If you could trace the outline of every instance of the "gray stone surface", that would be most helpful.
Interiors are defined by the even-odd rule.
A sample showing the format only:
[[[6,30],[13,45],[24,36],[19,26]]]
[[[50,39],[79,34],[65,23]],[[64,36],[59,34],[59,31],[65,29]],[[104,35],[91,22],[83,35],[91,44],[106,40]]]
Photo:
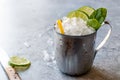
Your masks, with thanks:
[[[0,46],[5,49],[9,56],[17,55],[28,58],[32,63],[31,67],[26,71],[22,72],[19,72],[20,76],[21,76],[22,80],[120,80],[120,15],[120,0],[0,0]],[[70,11],[78,8],[84,5],[88,5],[92,6],[96,8],[101,7],[105,7],[108,9],[108,13],[107,20],[111,23],[113,27],[112,34],[110,38],[101,50],[97,53],[93,66],[91,70],[88,74],[83,75],[79,77],[72,77],[62,74],[58,69],[55,64],[55,62],[53,59],[52,52],[50,52],[54,49],[50,48],[50,47],[53,42],[52,41],[52,32],[50,32],[50,30],[45,33],[44,32],[48,29],[52,27],[56,20],[62,17],[68,13]],[[107,27],[105,26],[98,31],[97,43],[100,43],[107,31]],[[0,71],[2,74],[0,73],[0,80],[7,80],[4,78],[5,76],[3,71],[0,67]],[[50,55],[51,57],[48,56]]]

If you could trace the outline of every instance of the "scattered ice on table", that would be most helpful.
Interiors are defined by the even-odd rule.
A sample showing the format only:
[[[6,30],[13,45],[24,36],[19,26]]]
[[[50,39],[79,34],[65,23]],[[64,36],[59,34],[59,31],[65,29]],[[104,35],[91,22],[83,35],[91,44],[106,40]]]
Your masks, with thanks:
[[[27,42],[24,42],[24,45],[28,48],[32,46]]]
[[[56,63],[54,49],[54,39],[53,26],[48,26],[44,32],[42,32],[38,35],[40,38],[40,40],[42,44],[42,49],[41,52],[42,50],[41,54],[42,52],[42,57],[44,61],[47,66],[56,70],[58,70]]]
[[[48,50],[44,50],[42,51],[43,55],[43,59],[46,63],[46,65],[50,67],[56,69],[54,70],[58,70],[56,63],[55,56],[55,54],[54,53],[50,53],[46,51]]]
[[[51,61],[53,60],[50,58],[50,54],[45,50],[43,52],[43,57],[44,61],[52,62]]]
[[[55,56],[54,53],[51,54],[45,50],[43,50],[43,57],[44,61],[51,62],[53,62],[55,60]]]

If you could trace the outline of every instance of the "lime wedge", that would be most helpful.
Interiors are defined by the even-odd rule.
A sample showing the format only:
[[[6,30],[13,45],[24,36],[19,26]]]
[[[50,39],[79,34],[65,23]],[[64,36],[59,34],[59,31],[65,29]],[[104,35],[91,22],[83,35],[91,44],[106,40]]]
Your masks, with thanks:
[[[89,20],[88,19],[88,17],[84,12],[78,11],[71,11],[73,12],[69,12],[67,16],[67,17],[72,18],[74,17],[81,18],[85,21]]]
[[[13,56],[12,58],[11,56],[9,63],[11,64],[9,65],[16,66],[24,66],[32,64],[30,62],[30,61],[24,58],[19,57],[17,56]]]
[[[101,24],[95,19],[90,19],[87,21],[87,25],[95,29],[96,30],[98,30],[100,28]]]
[[[67,17],[71,18],[76,17],[77,17],[76,12],[77,11],[72,11],[68,13]]]
[[[85,12],[89,17],[95,10],[95,9],[89,6],[84,6],[80,8],[79,7],[78,12],[79,10]]]

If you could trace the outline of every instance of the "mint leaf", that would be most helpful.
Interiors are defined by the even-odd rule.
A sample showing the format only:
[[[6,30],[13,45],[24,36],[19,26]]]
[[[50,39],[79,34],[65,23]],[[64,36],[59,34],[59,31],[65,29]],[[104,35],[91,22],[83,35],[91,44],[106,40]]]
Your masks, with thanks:
[[[87,21],[87,25],[95,29],[96,30],[98,30],[100,28],[101,24],[95,19],[88,19]]]
[[[93,12],[90,17],[90,19],[94,19],[98,20],[98,21],[101,25],[104,21],[106,17],[107,13],[107,9],[105,8],[99,8]]]

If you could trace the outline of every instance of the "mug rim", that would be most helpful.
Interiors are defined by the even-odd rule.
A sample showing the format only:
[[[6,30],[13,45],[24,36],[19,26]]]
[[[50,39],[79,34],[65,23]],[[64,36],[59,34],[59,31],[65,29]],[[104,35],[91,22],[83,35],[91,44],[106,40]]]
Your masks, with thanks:
[[[58,34],[62,36],[71,37],[85,37],[93,35],[97,33],[97,31],[94,32],[90,34],[84,35],[70,35],[62,34],[56,31],[55,27],[54,26],[54,31]]]

